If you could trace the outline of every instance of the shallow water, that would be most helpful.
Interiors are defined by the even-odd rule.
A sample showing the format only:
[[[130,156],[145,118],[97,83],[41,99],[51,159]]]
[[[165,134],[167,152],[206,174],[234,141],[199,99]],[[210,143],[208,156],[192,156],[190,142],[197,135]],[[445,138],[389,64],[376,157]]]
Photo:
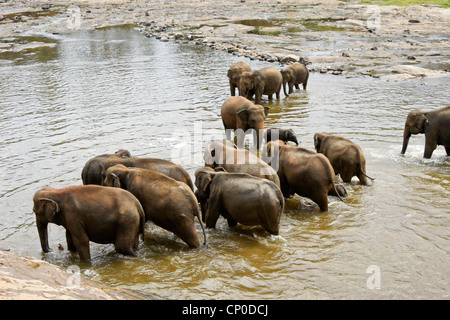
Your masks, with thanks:
[[[92,265],[80,264],[77,255],[57,248],[58,243],[66,247],[64,228],[50,224],[49,242],[54,251],[45,255],[41,252],[32,205],[33,193],[47,185],[57,188],[81,184],[81,171],[85,163],[95,155],[127,149],[135,156],[161,157],[182,164],[192,176],[196,168],[202,166],[202,152],[209,140],[224,137],[219,111],[229,92],[226,74],[229,65],[240,60],[246,61],[255,69],[273,64],[248,60],[200,46],[162,42],[144,37],[137,30],[127,27],[52,36],[57,46],[0,58],[0,118],[1,172],[0,195],[2,218],[0,225],[0,247],[40,258],[65,268],[78,264],[83,275],[106,284],[137,290],[160,298],[179,299],[357,299],[448,299],[450,283],[450,209],[450,160],[440,145],[429,160],[422,160],[424,136],[412,136],[406,155],[401,156],[402,130],[407,113],[414,108],[433,109],[442,107],[449,102],[448,78],[426,79],[398,82],[369,78],[350,78],[312,73],[307,88],[279,101],[262,100],[272,108],[265,125],[294,129],[301,141],[301,146],[312,149],[314,132],[326,131],[345,136],[361,145],[367,159],[367,174],[377,179],[368,186],[360,186],[356,179],[345,185],[349,194],[342,202],[331,196],[329,212],[322,213],[312,201],[296,196],[287,200],[278,236],[270,236],[261,229],[240,226],[230,229],[225,220],[220,219],[216,228],[207,230],[208,247],[191,251],[179,239],[150,223],[146,226],[146,240],[140,244],[138,257],[125,257],[115,252],[112,245],[91,244]],[[371,282],[371,275],[378,275],[379,282]],[[371,290],[372,284],[380,286]]]

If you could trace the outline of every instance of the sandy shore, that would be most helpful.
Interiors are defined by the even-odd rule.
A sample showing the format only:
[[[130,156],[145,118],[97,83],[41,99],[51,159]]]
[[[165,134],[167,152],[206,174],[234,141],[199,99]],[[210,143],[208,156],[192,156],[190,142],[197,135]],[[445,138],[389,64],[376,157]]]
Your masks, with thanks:
[[[358,1],[295,1],[291,0],[269,1],[236,0],[134,1],[117,0],[93,1],[30,1],[0,0],[0,61],[3,53],[25,50],[53,44],[35,42],[31,43],[15,43],[14,38],[26,35],[65,32],[78,29],[88,30],[122,24],[138,24],[144,36],[157,38],[163,41],[191,42],[197,45],[204,45],[216,50],[223,50],[235,55],[267,61],[279,65],[299,60],[307,64],[311,71],[347,76],[368,76],[404,80],[420,77],[437,77],[448,76],[450,69],[450,9],[432,5],[402,7],[361,5]],[[146,299],[150,297],[116,288],[110,288],[85,279],[76,287],[68,286],[69,275],[59,268],[34,258],[20,257],[12,253],[0,250],[0,299]]]

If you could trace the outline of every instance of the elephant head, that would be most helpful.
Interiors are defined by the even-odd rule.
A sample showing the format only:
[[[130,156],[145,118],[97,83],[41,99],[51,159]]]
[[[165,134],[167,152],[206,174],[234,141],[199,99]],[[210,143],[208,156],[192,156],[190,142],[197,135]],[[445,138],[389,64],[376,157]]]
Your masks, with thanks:
[[[36,215],[37,227],[43,252],[48,253],[50,249],[48,242],[48,232],[47,227],[49,222],[56,223],[54,224],[60,225],[62,224],[60,220],[60,207],[56,201],[52,199],[51,190],[50,188],[45,188],[35,194],[33,200],[33,211]]]
[[[260,73],[256,71],[250,72],[247,71],[242,73],[240,78],[239,81],[239,87],[238,85],[240,95],[250,100],[255,92],[262,84],[264,80],[264,76]]]
[[[126,183],[126,181],[125,177],[129,170],[125,165],[121,164],[117,164],[108,168],[104,174],[104,180],[102,181],[102,185],[107,186],[125,189],[127,188]]]
[[[406,151],[409,140],[412,134],[425,133],[425,127],[429,124],[428,120],[423,112],[419,110],[412,110],[408,115],[405,123],[402,152],[403,155]]]
[[[314,136],[314,144],[316,152],[319,152],[321,147],[321,145],[323,138],[327,136],[329,134],[325,133],[316,133]]]
[[[289,95],[286,91],[286,83],[289,83],[295,79],[295,70],[289,67],[287,67],[279,71],[281,72],[283,79],[283,89],[285,96],[289,96]]]
[[[256,133],[257,148],[259,149],[262,141],[260,135],[263,135],[264,127],[264,121],[270,111],[270,107],[266,106],[251,104],[245,104],[237,111],[236,115],[236,119],[237,127],[243,129],[245,133],[249,129],[255,129]]]

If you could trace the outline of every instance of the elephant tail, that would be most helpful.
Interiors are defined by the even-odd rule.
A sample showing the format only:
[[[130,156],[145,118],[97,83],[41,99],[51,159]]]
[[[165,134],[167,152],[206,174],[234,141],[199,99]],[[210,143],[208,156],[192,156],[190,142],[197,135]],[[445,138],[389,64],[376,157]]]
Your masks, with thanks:
[[[146,240],[145,239],[145,224],[146,220],[145,213],[142,206],[139,201],[137,208],[138,208],[138,210],[140,218],[140,226],[139,224],[140,233],[142,236],[142,241]]]
[[[196,206],[194,210],[194,215],[197,216],[198,219],[201,226],[203,232],[204,240],[203,245],[206,246],[207,242],[205,227],[203,223],[202,217],[201,216],[201,212],[199,206]]]
[[[375,179],[367,175],[364,170],[360,169],[362,170],[360,170],[362,174],[373,181],[375,180]]]

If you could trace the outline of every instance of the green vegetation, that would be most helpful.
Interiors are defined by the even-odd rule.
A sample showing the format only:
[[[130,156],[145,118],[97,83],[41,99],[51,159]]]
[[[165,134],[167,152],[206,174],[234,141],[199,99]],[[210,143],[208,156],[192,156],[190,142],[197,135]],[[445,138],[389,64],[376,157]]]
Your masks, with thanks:
[[[261,30],[259,27],[255,27],[255,28],[247,32],[247,33],[251,34],[264,35],[276,36],[280,35],[281,31],[278,30],[272,31]]]

